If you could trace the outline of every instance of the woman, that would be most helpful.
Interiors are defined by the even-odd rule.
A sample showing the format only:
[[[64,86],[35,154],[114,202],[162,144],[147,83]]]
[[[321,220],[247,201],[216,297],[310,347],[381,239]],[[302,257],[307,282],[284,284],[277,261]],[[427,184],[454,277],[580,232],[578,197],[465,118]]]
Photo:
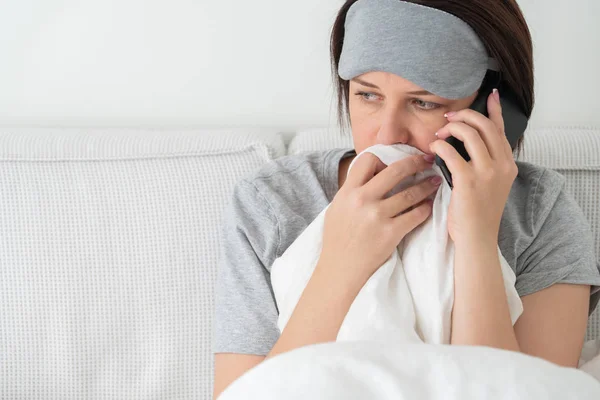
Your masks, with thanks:
[[[337,85],[341,125],[349,115],[355,149],[336,149],[279,158],[237,184],[224,220],[223,250],[216,290],[215,347],[215,398],[237,377],[269,357],[309,344],[334,340],[351,303],[370,276],[389,257],[403,237],[428,218],[432,209],[425,199],[437,190],[442,180],[427,180],[386,199],[385,194],[407,176],[431,167],[435,153],[442,157],[452,174],[454,187],[449,208],[448,231],[455,244],[455,299],[453,311],[451,344],[483,345],[531,354],[564,366],[576,367],[584,339],[588,316],[598,303],[600,276],[593,250],[593,238],[581,210],[563,188],[564,178],[556,172],[523,162],[515,162],[504,132],[502,109],[497,90],[487,98],[488,118],[468,108],[478,93],[455,100],[436,96],[402,76],[374,69],[348,81],[338,77],[347,13],[356,0],[348,0],[341,8],[333,28],[331,43],[332,66]],[[524,18],[515,0],[411,0],[403,3],[413,3],[452,14],[472,27],[502,71],[504,84],[514,92],[529,118],[533,107],[533,67],[531,38]],[[269,280],[270,266],[331,201],[325,220],[323,247],[318,264],[283,333],[277,330],[277,310]],[[387,167],[369,153],[359,158],[347,176],[349,164],[358,153],[373,145],[404,143],[422,150],[427,155],[406,158]],[[497,245],[517,276],[516,286],[525,311],[512,327],[497,254]],[[467,162],[444,140],[452,135],[464,142],[472,161]]]

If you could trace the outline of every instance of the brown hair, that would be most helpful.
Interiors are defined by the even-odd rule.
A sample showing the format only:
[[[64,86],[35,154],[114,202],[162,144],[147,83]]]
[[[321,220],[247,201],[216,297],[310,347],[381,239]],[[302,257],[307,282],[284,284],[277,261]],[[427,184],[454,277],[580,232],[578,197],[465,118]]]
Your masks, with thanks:
[[[529,29],[520,8],[515,0],[402,0],[404,1],[438,9],[454,15],[464,21],[473,29],[483,42],[490,56],[496,59],[502,72],[503,84],[509,87],[514,93],[527,117],[531,116],[534,103],[534,84],[532,42]],[[342,80],[338,75],[338,66],[342,50],[345,30],[344,26],[348,10],[357,0],[347,0],[339,11],[332,29],[330,47],[332,72],[337,99],[338,121],[343,132],[349,121],[349,81]],[[523,136],[516,145],[516,150],[521,151]]]

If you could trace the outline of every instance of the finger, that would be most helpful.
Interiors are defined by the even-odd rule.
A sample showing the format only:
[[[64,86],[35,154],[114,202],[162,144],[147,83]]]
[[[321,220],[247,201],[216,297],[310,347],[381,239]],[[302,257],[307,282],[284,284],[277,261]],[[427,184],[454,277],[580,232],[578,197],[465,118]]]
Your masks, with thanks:
[[[382,200],[381,205],[381,209],[384,214],[388,216],[393,217],[405,211],[426,199],[427,197],[436,192],[443,179],[437,175],[435,176],[424,180],[386,199]],[[437,177],[437,181],[433,179]]]
[[[425,160],[423,155],[416,155],[407,157],[395,162],[391,163],[376,176],[364,185],[364,189],[370,198],[381,199],[400,182],[407,177],[411,176],[428,169],[432,168],[432,163]]]
[[[506,134],[501,102],[500,101],[500,95],[497,89],[494,89],[492,95],[488,98],[488,102],[487,104],[489,117],[499,129],[499,134],[502,138],[504,143],[504,152],[507,158],[514,159],[513,152],[507,137],[506,138]]]
[[[418,226],[428,219],[431,214],[433,201],[429,200],[426,200],[411,210],[394,218],[393,219],[393,228],[395,232],[397,232],[398,237],[404,237]]]
[[[485,144],[492,159],[504,158],[504,151],[503,144],[501,140],[502,138],[498,132],[498,128],[494,122],[480,113],[470,109],[464,109],[454,113],[448,113],[447,118],[449,122],[463,122],[477,130]]]
[[[362,186],[370,180],[387,166],[376,156],[373,153],[365,152],[356,157],[359,157],[353,161],[352,167],[348,170],[346,179],[344,183],[344,186],[355,188]]]
[[[504,121],[502,113],[502,107],[500,101],[499,93],[497,89],[494,89],[491,95],[488,97],[487,106],[489,118],[495,125],[499,135],[504,135],[505,129]]]
[[[454,182],[462,176],[466,177],[472,175],[473,172],[471,167],[467,162],[456,150],[452,145],[443,140],[436,140],[430,144],[430,149],[440,157],[443,159],[452,175]]]
[[[462,122],[451,122],[439,130],[436,135],[440,139],[444,140],[451,136],[455,137],[464,143],[466,149],[474,165],[478,166],[487,167],[492,164],[491,156],[485,142],[483,140],[480,133],[472,127]]]

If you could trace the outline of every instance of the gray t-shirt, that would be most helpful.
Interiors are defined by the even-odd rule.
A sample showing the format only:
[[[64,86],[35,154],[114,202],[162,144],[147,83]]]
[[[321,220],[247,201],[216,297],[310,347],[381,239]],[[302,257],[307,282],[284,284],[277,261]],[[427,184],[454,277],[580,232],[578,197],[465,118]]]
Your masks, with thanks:
[[[272,161],[238,181],[223,216],[222,242],[215,293],[215,333],[214,352],[266,355],[272,349],[280,334],[277,325],[278,313],[270,281],[270,270],[273,263],[332,200],[338,190],[339,161],[357,153],[352,149],[336,149],[285,156]],[[499,234],[499,248],[516,275],[516,288],[520,296],[528,295],[556,283],[592,284],[591,313],[600,298],[600,270],[595,258],[593,237],[589,224],[577,203],[564,189],[564,177],[555,171],[524,162],[517,162],[519,172],[511,190],[502,218]]]

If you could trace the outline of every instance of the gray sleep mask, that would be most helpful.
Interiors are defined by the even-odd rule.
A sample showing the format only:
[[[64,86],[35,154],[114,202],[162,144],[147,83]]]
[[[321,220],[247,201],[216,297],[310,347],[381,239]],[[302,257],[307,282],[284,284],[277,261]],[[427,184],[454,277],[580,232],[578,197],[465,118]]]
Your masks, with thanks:
[[[438,96],[449,99],[456,99],[470,96],[479,89],[488,69],[499,70],[496,61],[489,56],[482,41],[469,25],[454,15],[437,9],[399,0],[359,0],[350,7],[346,17],[344,43],[339,63],[338,74],[343,80],[350,80],[364,73],[372,71],[381,71],[393,73],[410,81]]]

